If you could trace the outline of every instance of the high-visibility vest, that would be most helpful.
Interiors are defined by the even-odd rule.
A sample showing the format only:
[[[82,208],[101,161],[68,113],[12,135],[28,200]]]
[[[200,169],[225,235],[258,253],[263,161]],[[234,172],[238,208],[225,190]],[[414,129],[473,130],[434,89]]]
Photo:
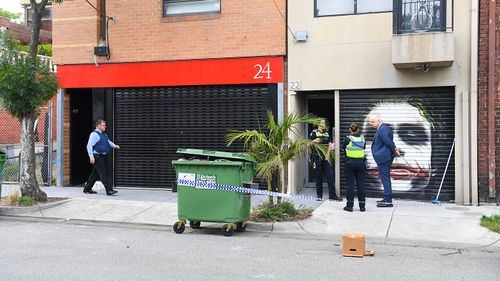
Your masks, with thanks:
[[[310,133],[311,137],[316,138],[320,138],[320,144],[324,144],[325,145],[329,143],[329,136],[330,138],[328,131],[325,130],[323,133],[318,130],[319,129],[315,129]]]
[[[362,135],[358,137],[352,136],[347,136],[350,140],[349,144],[346,147],[346,156],[349,158],[364,158],[365,156],[365,140],[363,136]]]

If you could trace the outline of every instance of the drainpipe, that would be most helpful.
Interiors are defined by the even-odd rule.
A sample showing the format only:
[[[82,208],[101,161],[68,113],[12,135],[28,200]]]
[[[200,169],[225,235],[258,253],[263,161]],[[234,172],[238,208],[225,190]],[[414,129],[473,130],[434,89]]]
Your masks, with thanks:
[[[106,13],[106,0],[101,0],[100,3],[101,18],[100,29],[100,39],[101,43],[107,42],[106,29],[107,22]]]
[[[496,90],[495,92],[496,76],[495,66],[496,58],[496,0],[489,0],[489,19],[488,50],[489,54],[488,59],[488,149],[489,185],[489,198],[495,198],[496,194],[496,162],[495,158],[496,154],[495,143],[495,106]]]
[[[57,138],[57,161],[58,165],[57,174],[57,181],[56,185],[60,187],[64,185],[64,150],[63,152],[64,146],[64,89],[58,89],[57,94],[57,126],[56,130]]]
[[[99,40],[98,44],[94,49],[94,62],[96,67],[100,67],[97,61],[97,56],[105,56],[108,61],[110,59],[110,55],[109,44],[107,36],[107,30],[108,18],[106,14],[106,0],[100,0],[99,5],[100,23]]]
[[[471,52],[470,61],[470,140],[470,162],[471,198],[471,205],[479,205],[478,186],[478,148],[477,134],[478,126],[478,53],[478,42],[479,23],[478,19],[479,15],[479,0],[471,0],[471,17],[470,52]]]

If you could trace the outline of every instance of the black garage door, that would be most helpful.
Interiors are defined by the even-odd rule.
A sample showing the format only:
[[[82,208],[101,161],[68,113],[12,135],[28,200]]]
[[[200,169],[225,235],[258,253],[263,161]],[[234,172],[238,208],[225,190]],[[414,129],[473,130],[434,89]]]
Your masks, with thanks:
[[[276,85],[239,85],[233,86],[166,87],[160,88],[127,88],[115,90],[114,126],[114,136],[116,143],[120,144],[122,149],[115,155],[115,165],[114,174],[116,187],[173,188],[176,180],[175,172],[171,165],[171,161],[180,157],[175,153],[178,148],[194,148],[242,152],[242,145],[226,147],[226,136],[229,130],[258,129],[266,122],[266,113],[268,109],[276,111]]]
[[[367,141],[367,158],[368,176],[366,181],[367,193],[371,196],[381,196],[382,189],[370,150],[370,145],[376,131],[368,125],[368,115],[378,115],[382,117],[383,122],[389,125],[393,131],[395,144],[403,153],[402,157],[396,157],[392,166],[391,173],[394,196],[399,198],[430,199],[436,195],[443,175],[454,138],[455,112],[454,88],[442,88],[350,91],[340,91],[340,128],[341,136],[344,137],[351,122],[358,122],[363,128],[365,137]],[[443,186],[441,197],[444,201],[454,199],[454,155],[453,153]],[[345,180],[343,169],[344,158],[342,154],[341,163],[341,179],[343,190],[345,192]]]

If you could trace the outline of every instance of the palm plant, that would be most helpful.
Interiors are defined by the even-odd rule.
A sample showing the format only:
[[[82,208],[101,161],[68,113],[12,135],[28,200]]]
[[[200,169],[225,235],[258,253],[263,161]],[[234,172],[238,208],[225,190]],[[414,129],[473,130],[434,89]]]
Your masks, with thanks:
[[[297,131],[297,125],[304,124],[310,124],[317,125],[324,119],[310,115],[299,116],[294,114],[285,114],[283,120],[277,123],[272,112],[268,110],[266,127],[268,134],[254,130],[242,130],[244,131],[233,130],[228,135],[228,146],[239,140],[244,141],[244,150],[257,160],[256,176],[265,179],[270,192],[272,189],[272,179],[275,174],[277,178],[277,186],[279,191],[286,193],[286,187],[283,191],[281,180],[284,170],[289,161],[298,159],[306,149],[314,149],[326,157],[329,153],[326,147],[310,140],[301,138]],[[297,136],[296,141],[291,138],[292,134]],[[269,198],[271,205],[273,201],[272,197]],[[277,201],[280,202],[280,197]]]

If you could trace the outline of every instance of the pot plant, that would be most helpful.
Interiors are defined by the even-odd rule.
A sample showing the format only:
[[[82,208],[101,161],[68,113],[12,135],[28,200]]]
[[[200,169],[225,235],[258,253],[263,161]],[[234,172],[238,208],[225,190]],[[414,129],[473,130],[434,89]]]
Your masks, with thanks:
[[[269,191],[272,191],[272,184],[273,174],[277,179],[277,188],[279,192],[286,193],[286,187],[283,187],[282,180],[282,176],[289,161],[295,160],[301,157],[304,151],[313,149],[318,151],[322,155],[330,159],[328,149],[324,146],[310,140],[302,138],[298,132],[298,126],[308,124],[317,125],[324,119],[310,115],[305,115],[285,114],[282,121],[277,122],[272,112],[268,110],[267,117],[267,121],[264,132],[255,130],[234,130],[228,133],[228,147],[237,141],[243,141],[245,152],[249,154],[256,159],[257,163],[256,172],[256,176],[265,180]],[[272,195],[269,199],[270,206],[274,204]],[[281,198],[278,198],[278,204],[281,204]]]

